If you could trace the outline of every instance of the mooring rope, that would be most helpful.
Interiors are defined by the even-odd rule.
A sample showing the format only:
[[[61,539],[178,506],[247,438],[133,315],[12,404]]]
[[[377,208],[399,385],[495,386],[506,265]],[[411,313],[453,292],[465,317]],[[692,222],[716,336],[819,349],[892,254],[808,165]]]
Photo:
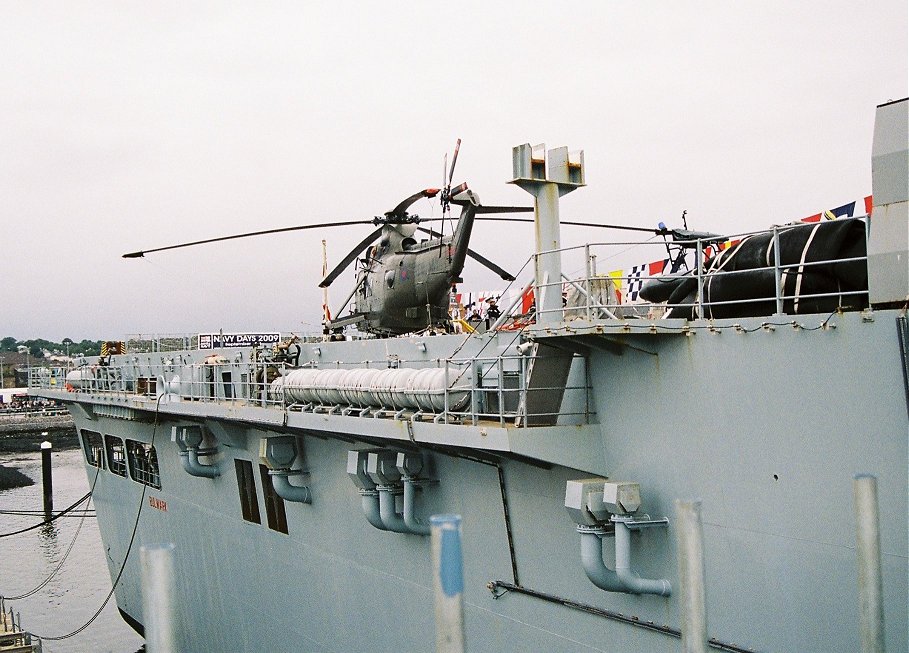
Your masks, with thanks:
[[[4,600],[8,601],[24,599],[35,594],[45,587],[56,575],[62,568],[74,546],[85,521],[88,512],[83,512],[74,535],[66,551],[58,564],[48,577],[43,580],[38,586],[20,595],[15,596],[3,597]],[[89,495],[93,493],[99,474],[101,468],[97,468],[92,484]]]

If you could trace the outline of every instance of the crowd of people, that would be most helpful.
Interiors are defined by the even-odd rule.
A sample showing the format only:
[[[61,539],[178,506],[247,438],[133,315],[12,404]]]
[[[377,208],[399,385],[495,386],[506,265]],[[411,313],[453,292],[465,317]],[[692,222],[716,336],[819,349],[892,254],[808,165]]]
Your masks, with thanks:
[[[0,414],[7,414],[56,411],[66,409],[55,400],[49,399],[43,399],[26,396],[13,395],[10,401],[6,402],[0,396]]]
[[[485,309],[482,313],[480,307],[474,307],[467,320],[472,323],[479,323],[484,320],[488,322],[487,326],[496,320],[502,315],[495,299],[491,298],[486,301],[487,305]]]

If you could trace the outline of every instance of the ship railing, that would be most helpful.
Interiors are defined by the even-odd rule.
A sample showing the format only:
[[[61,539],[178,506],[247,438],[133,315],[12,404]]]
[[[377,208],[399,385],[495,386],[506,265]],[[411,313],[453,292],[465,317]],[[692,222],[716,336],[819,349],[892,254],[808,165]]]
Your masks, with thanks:
[[[126,352],[131,354],[176,352],[199,349],[199,332],[190,334],[130,334],[126,336]],[[288,332],[279,332],[282,341],[296,336],[297,342],[313,342],[322,340],[324,335],[313,333],[300,334]]]
[[[311,367],[321,370],[444,368],[448,386],[432,389],[374,387],[368,390],[369,403],[350,399],[351,395],[364,392],[364,388],[353,389],[344,385],[319,385],[317,394],[329,397],[347,397],[344,402],[322,401],[293,401],[286,393],[287,409],[294,412],[311,412],[363,417],[378,417],[447,423],[471,423],[492,422],[522,426],[546,418],[553,423],[558,419],[563,422],[586,423],[589,419],[589,388],[585,386],[527,387],[528,369],[535,356],[527,355],[474,356],[427,361],[425,358],[410,360],[396,356],[371,360],[349,361],[329,361]],[[550,391],[565,393],[568,405],[579,406],[574,410],[562,410],[553,414],[528,411],[527,397],[529,393]],[[418,401],[412,397],[419,393]]]
[[[543,423],[586,423],[590,417],[589,387],[584,383],[548,387],[538,382],[531,390],[526,383],[534,355],[504,354],[499,355],[456,357],[432,361],[420,360],[387,359],[345,364],[337,361],[321,365],[318,369],[411,367],[416,368],[434,367],[445,368],[448,385],[434,389],[423,389],[417,405],[401,393],[385,392],[381,404],[355,406],[347,403],[301,405],[292,402],[274,380],[298,368],[272,361],[219,362],[184,365],[171,363],[154,364],[130,361],[71,369],[42,367],[43,373],[33,370],[29,387],[80,393],[121,400],[139,397],[161,404],[182,402],[225,403],[293,411],[333,412],[339,414],[473,424],[488,422],[521,426]],[[534,393],[561,392],[564,401],[557,412],[548,413],[532,410]],[[344,395],[347,388],[331,388]],[[586,369],[579,378],[587,379]]]
[[[125,341],[127,353],[152,353],[182,351],[196,349],[198,345],[198,334],[128,334]]]
[[[33,388],[56,389],[62,390],[65,386],[67,373],[73,368],[69,367],[61,367],[30,367],[28,371],[28,387]]]
[[[87,365],[75,369],[59,368],[31,369],[29,380],[29,388],[56,390],[119,398],[142,397],[154,399],[160,402],[228,402],[262,406],[283,406],[283,399],[271,397],[268,391],[271,381],[284,372],[287,364],[271,361],[198,363],[194,364],[166,363],[157,364],[135,361]]]
[[[500,425],[525,426],[544,423],[581,424],[588,423],[591,415],[590,402],[590,388],[587,383],[546,386],[538,383],[531,389],[528,382],[532,363],[538,356],[527,354],[514,355],[478,356],[445,359],[444,363],[449,377],[457,379],[446,388],[444,409],[435,417],[435,421],[478,424],[482,422],[496,422]],[[558,410],[550,412],[530,409],[537,403],[530,400],[535,393],[557,393],[562,397]],[[585,365],[585,359],[578,357],[578,364]],[[585,380],[588,376],[585,368],[581,377]]]
[[[817,300],[839,298],[833,305],[861,305],[867,302],[867,287],[856,289],[837,288],[819,292],[784,292],[787,278],[798,277],[813,269],[868,261],[866,256],[836,258],[787,264],[781,263],[779,256],[779,239],[781,228],[773,227],[773,255],[771,264],[742,270],[708,270],[705,266],[706,260],[723,249],[715,238],[665,242],[661,240],[594,243],[542,252],[533,256],[531,260],[557,252],[562,256],[562,279],[540,284],[530,283],[536,298],[549,291],[562,295],[562,307],[546,309],[535,308],[531,319],[537,321],[544,315],[556,314],[555,322],[640,319],[659,319],[672,309],[699,319],[710,319],[717,308],[747,305],[746,315],[785,315],[798,312],[798,304],[811,305]],[[711,285],[720,279],[731,281],[756,272],[772,272],[775,290],[770,294],[705,301]],[[695,281],[694,301],[678,303],[662,302],[650,303],[637,297],[644,283],[673,282],[684,274]],[[762,231],[729,236],[721,245],[726,245]],[[680,270],[674,273],[667,272],[676,261]],[[610,262],[605,273],[604,262]]]

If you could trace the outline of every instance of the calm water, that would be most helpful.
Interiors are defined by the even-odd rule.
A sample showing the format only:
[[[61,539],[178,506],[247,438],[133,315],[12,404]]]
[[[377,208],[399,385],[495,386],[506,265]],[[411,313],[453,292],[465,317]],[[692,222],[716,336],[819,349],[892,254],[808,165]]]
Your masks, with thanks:
[[[57,567],[79,531],[73,547],[59,572],[42,590],[30,597],[6,604],[20,613],[23,627],[32,633],[43,636],[57,636],[71,632],[84,624],[97,611],[112,586],[95,517],[86,517],[79,530],[81,518],[67,515],[45,527],[19,535],[0,539],[0,595],[15,596],[28,592],[45,580]],[[101,614],[83,633],[65,640],[44,642],[44,653],[82,653],[87,652],[134,653],[142,647],[143,641],[121,618],[112,598]],[[63,510],[86,493],[89,487],[80,450],[56,451],[52,454],[54,505],[56,511]],[[32,454],[0,454],[0,465],[16,467],[36,481],[34,486],[0,491],[0,510],[42,510],[41,469],[40,452]],[[11,515],[0,512],[0,534],[24,528],[40,521],[40,516]]]

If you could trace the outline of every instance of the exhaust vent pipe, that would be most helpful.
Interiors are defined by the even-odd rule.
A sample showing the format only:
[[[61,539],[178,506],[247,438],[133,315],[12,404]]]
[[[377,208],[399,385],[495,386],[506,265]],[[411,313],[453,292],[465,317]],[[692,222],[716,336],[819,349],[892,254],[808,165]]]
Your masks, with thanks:
[[[307,473],[303,468],[303,459],[302,448],[298,447],[297,438],[293,436],[264,437],[260,441],[260,459],[268,468],[274,490],[283,499],[293,502],[312,504],[312,495],[309,487],[290,484],[289,477],[295,475],[302,475]],[[293,467],[296,461],[298,465],[297,469]]]
[[[374,527],[380,530],[387,530],[380,516],[380,507],[379,494],[375,484],[366,471],[369,451],[350,450],[348,453],[347,472],[362,497],[361,502],[363,511],[369,523]]]
[[[368,522],[380,530],[425,536],[431,535],[429,525],[416,516],[416,490],[434,481],[418,478],[423,466],[422,457],[418,454],[380,450],[349,450],[347,472],[362,497],[362,507]],[[398,511],[399,497],[403,499],[403,512]]]
[[[180,449],[181,463],[187,473],[195,477],[208,478],[216,478],[221,475],[217,464],[204,465],[199,460],[199,456],[214,456],[217,452],[217,447],[201,448],[204,437],[201,425],[192,425],[181,427],[174,427],[177,435],[176,440]]]
[[[630,482],[619,482],[598,478],[567,481],[565,504],[581,535],[581,559],[585,572],[593,584],[606,591],[641,594],[671,595],[671,583],[665,579],[642,579],[631,567],[631,531],[649,527],[668,526],[668,519],[635,519],[633,515],[641,505],[639,484]],[[603,561],[602,540],[606,537],[615,537],[615,569],[608,568]]]

